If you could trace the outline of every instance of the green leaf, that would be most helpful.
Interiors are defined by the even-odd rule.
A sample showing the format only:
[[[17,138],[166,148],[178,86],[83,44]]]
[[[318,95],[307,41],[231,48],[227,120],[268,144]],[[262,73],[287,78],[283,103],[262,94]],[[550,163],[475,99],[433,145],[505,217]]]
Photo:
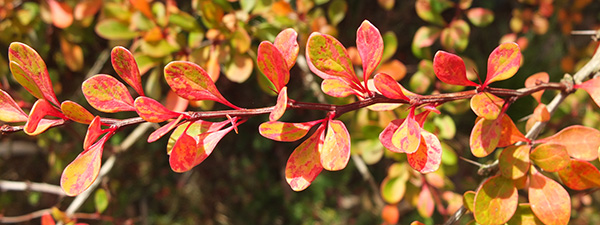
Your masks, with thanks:
[[[459,19],[451,22],[448,27],[444,28],[441,33],[440,40],[443,47],[448,50],[455,50],[461,52],[465,50],[469,43],[470,27],[464,20]]]
[[[90,105],[96,109],[103,112],[111,113],[125,111],[135,111],[134,102],[125,85],[112,76],[101,74],[92,77],[83,82],[82,87],[83,94]]]
[[[570,165],[570,158],[566,149],[563,145],[557,144],[541,144],[534,149],[531,153],[530,157],[533,162],[538,166],[545,171],[552,172],[557,172]]]
[[[64,170],[61,177],[61,186],[66,195],[71,196],[75,196],[86,190],[96,179],[99,173],[104,144],[111,135],[106,135],[100,140],[92,145],[77,156]]]
[[[415,4],[415,8],[418,16],[422,19],[428,22],[438,25],[446,25],[441,13],[445,10],[453,6],[452,2],[445,0],[417,0]]]
[[[333,0],[329,5],[327,10],[327,14],[331,25],[336,26],[343,20],[345,16],[348,9],[348,5],[345,0]]]
[[[352,63],[344,46],[335,38],[329,35],[315,32],[311,34],[307,42],[306,54],[308,65],[312,72],[324,79],[340,79],[352,85],[353,89],[361,90],[360,86],[360,82],[355,74]]]
[[[488,66],[486,80],[482,86],[485,87],[489,84],[493,82],[504,80],[508,79],[515,75],[520,66],[521,60],[521,54],[519,46],[515,43],[512,42],[508,43],[504,43],[499,46],[493,50],[488,59],[487,68]]]
[[[108,206],[109,202],[109,197],[105,189],[99,188],[101,189],[96,190],[94,197],[94,201],[96,209],[97,212],[101,214],[102,213],[105,211]]]
[[[516,211],[514,215],[507,223],[508,224],[514,224],[533,225],[543,225],[543,224],[535,215],[531,209],[531,207],[529,203],[520,203],[518,206]]]
[[[98,35],[103,38],[111,40],[130,40],[141,35],[137,32],[129,29],[127,25],[115,19],[103,19],[96,24],[95,30]]]
[[[476,193],[477,192],[471,191],[466,191],[463,195],[463,203],[466,208],[470,211],[473,212],[474,210],[474,204]]]
[[[538,218],[545,224],[568,224],[571,214],[571,201],[569,193],[557,182],[543,175],[532,168],[531,177],[530,175],[528,194],[531,209],[536,216]]]
[[[111,62],[115,70],[120,77],[136,91],[139,95],[144,96],[144,93],[141,82],[141,76],[139,71],[138,66],[133,55],[130,51],[123,47],[117,46],[112,49],[111,54]]]
[[[301,191],[307,188],[323,169],[320,162],[319,152],[323,144],[325,126],[321,125],[312,135],[296,148],[289,158],[286,164],[285,174],[287,183],[289,184],[294,191]]]
[[[477,191],[474,202],[474,216],[478,224],[504,224],[512,217],[516,210],[518,205],[518,195],[517,190],[510,179],[505,178],[499,175],[496,175],[486,180]]]
[[[18,105],[8,93],[3,90],[0,90],[0,121],[12,123],[10,122],[24,122],[28,120],[28,116]]]
[[[320,162],[323,168],[330,171],[336,171],[345,168],[349,161],[351,152],[350,145],[350,136],[348,131],[346,127],[342,121],[336,120],[328,120],[328,126],[323,145],[319,152],[320,158]]]
[[[383,41],[383,45],[384,47],[382,57],[382,62],[384,62],[388,60],[393,57],[396,53],[398,46],[398,40],[394,32],[391,31],[385,32],[382,37]]]
[[[471,8],[473,9],[469,9],[466,13],[467,17],[475,26],[482,27],[488,26],[490,24],[494,21],[494,14],[491,10],[483,8]]]
[[[504,149],[501,153],[499,157],[499,166],[501,174],[505,177],[514,180],[518,179],[526,175],[530,166],[529,152],[531,149],[531,145],[521,145],[519,146],[510,146]]]
[[[362,60],[363,74],[363,81],[367,81],[375,70],[379,65],[383,56],[384,44],[383,40],[379,31],[376,27],[367,20],[365,20],[358,29],[357,32],[356,42],[358,51],[360,56]]]
[[[484,92],[480,92],[471,98],[470,103],[471,108],[475,113],[478,117],[482,117],[487,120],[493,120],[497,119],[501,112],[504,104],[504,99],[498,97],[490,93]]]
[[[284,58],[277,48],[274,45],[267,41],[262,41],[258,48],[257,59],[258,69],[272,82],[275,87],[274,91],[278,93],[288,82],[290,77],[289,72],[288,66]]]

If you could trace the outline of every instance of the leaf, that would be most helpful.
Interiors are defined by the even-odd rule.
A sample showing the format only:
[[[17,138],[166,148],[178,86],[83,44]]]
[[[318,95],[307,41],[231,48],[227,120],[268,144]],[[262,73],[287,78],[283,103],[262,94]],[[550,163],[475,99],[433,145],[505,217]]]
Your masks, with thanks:
[[[130,30],[127,24],[111,18],[112,19],[105,19],[98,21],[95,28],[95,32],[101,37],[110,40],[130,40],[141,35],[136,31]]]
[[[109,202],[109,197],[105,190],[106,189],[101,188],[97,190],[96,191],[94,195],[94,201],[96,209],[96,212],[101,214],[102,213],[105,211],[108,206]]]
[[[510,146],[504,149],[501,153],[499,157],[499,166],[501,175],[512,180],[515,180],[527,175],[530,165],[530,157],[529,153],[531,149],[531,145],[520,145],[518,146]]]
[[[493,82],[504,80],[508,79],[515,75],[520,66],[521,60],[521,54],[519,46],[513,42],[508,42],[500,45],[495,49],[493,50],[488,59],[488,64],[487,75],[486,80],[482,86],[485,87],[489,84]]]
[[[545,122],[549,121],[551,116],[545,104],[538,104],[538,105],[534,110],[532,117],[535,121],[544,122]]]
[[[410,166],[421,173],[428,173],[436,171],[439,167],[441,162],[442,152],[442,148],[439,140],[435,135],[424,130],[422,130],[421,133],[422,139],[421,139],[419,148],[413,153],[407,153],[407,160]]]
[[[490,93],[484,92],[479,92],[471,98],[470,103],[471,108],[478,117],[482,117],[487,120],[495,120],[500,114],[502,110],[504,103],[504,99],[498,97]]]
[[[600,146],[600,131],[595,129],[579,125],[574,125],[568,127],[549,137],[535,141],[538,143],[559,144],[565,146],[570,156],[574,158],[583,160],[590,161],[594,160],[598,158],[598,150]]]
[[[315,32],[311,34],[307,42],[306,53],[307,60],[310,70],[323,79],[340,79],[350,84],[359,85],[360,83],[355,74],[352,63],[344,46],[335,38],[329,35]],[[358,86],[351,88],[360,89]]]
[[[496,121],[502,129],[500,139],[498,143],[497,147],[504,147],[512,145],[520,141],[529,143],[531,141],[525,137],[518,129],[514,123],[508,115],[502,113]]]
[[[65,120],[61,119],[56,120],[54,119],[42,119],[38,122],[36,130],[32,132],[29,132],[26,130],[23,131],[28,135],[33,136],[35,136],[44,132],[51,127],[56,125],[63,124],[64,124]]]
[[[348,9],[348,5],[346,1],[344,0],[333,0],[329,5],[327,11],[327,15],[330,21],[331,25],[335,26],[339,24],[344,18],[346,14]]]
[[[378,73],[382,73],[389,74],[393,77],[393,79],[397,81],[401,80],[405,77],[407,73],[407,69],[405,65],[400,61],[396,59],[393,59],[389,61],[381,64],[379,68],[376,70]]]
[[[289,158],[286,164],[285,174],[287,183],[289,184],[294,191],[301,191],[307,188],[323,169],[320,162],[319,152],[323,144],[324,127],[322,124],[312,135],[296,148]]]
[[[422,187],[418,197],[417,210],[422,217],[429,218],[433,215],[433,213],[435,206],[434,200],[431,192],[429,189],[429,185],[424,184]]]
[[[299,51],[299,46],[297,41],[298,35],[295,30],[291,28],[287,28],[280,32],[276,37],[273,44],[279,51],[285,60],[288,70],[292,68],[295,64]]]
[[[563,183],[568,187],[574,190],[583,190],[587,189],[600,187],[600,172],[595,166],[588,162],[581,160],[571,159],[569,165],[562,169],[558,171],[558,174]]]
[[[82,87],[83,94],[90,105],[96,109],[103,112],[111,113],[125,111],[135,111],[134,102],[125,85],[112,76],[104,74],[100,74],[92,77],[83,82]]]
[[[355,89],[351,88],[349,84],[342,80],[336,79],[324,79],[321,85],[321,88],[324,93],[333,97],[346,97],[353,94],[359,95],[358,94]]]
[[[251,38],[245,29],[236,29],[231,36],[230,43],[231,43],[231,47],[236,50],[236,52],[241,54],[246,53],[249,49],[251,45]]]
[[[394,133],[392,137],[392,144],[402,152],[409,153],[413,153],[418,150],[421,140],[421,128],[415,119],[414,114],[414,109],[411,109],[411,111],[407,117],[398,128]]]
[[[514,215],[507,223],[508,224],[513,224],[532,225],[543,225],[543,224],[535,215],[531,209],[531,207],[529,203],[519,203],[519,204],[516,211]]]
[[[388,123],[388,124],[384,130],[380,133],[379,138],[380,141],[384,147],[393,152],[398,153],[404,153],[404,151],[395,146],[392,141],[394,136],[395,131],[398,130],[399,126],[403,123],[404,119],[397,119]]]
[[[150,5],[147,0],[129,0],[129,1],[132,5],[149,19],[154,20],[155,20],[151,10]]]
[[[470,8],[466,13],[466,15],[469,20],[474,25],[479,27],[483,27],[487,26],[493,22],[494,20],[494,14],[491,10],[483,8]]]
[[[415,8],[418,16],[422,19],[428,22],[438,25],[445,25],[445,21],[442,17],[441,13],[448,8],[452,7],[452,2],[443,0],[417,0],[415,4]]]
[[[336,120],[331,120],[328,122],[328,126],[323,145],[319,152],[320,158],[320,162],[323,168],[330,171],[335,171],[340,170],[346,167],[350,158],[351,151],[350,146],[350,136],[346,127],[342,121]]]
[[[541,144],[534,149],[531,153],[530,158],[535,164],[545,171],[552,172],[557,172],[570,165],[570,158],[566,149],[563,145],[557,144]]]
[[[245,81],[249,78],[253,71],[254,67],[254,61],[249,55],[234,54],[232,60],[226,64],[225,70],[224,72],[228,80],[238,83],[241,83]]]
[[[400,215],[398,208],[396,205],[385,205],[382,210],[381,216],[385,224],[397,224],[399,219]]]
[[[530,179],[530,183],[528,191],[529,201],[531,209],[536,216],[538,218],[545,224],[568,224],[571,214],[571,200],[569,194],[560,184],[536,171],[533,167]]]
[[[600,106],[600,88],[597,87],[600,87],[600,77],[598,77],[589,80],[580,84],[574,86],[574,88],[580,88],[585,90],[596,104],[596,105]]]
[[[102,1],[90,0],[84,0],[78,2],[74,9],[73,16],[74,14],[74,19],[78,20],[82,20],[86,18],[94,15],[99,11],[102,6]]]
[[[0,90],[0,121],[11,123],[12,122],[24,122],[28,120],[28,116],[18,105],[8,93],[3,90]]]
[[[487,120],[480,117],[476,121],[470,136],[470,146],[472,154],[477,157],[484,157],[488,155],[494,151],[498,145],[501,135],[502,128],[496,120]]]
[[[167,109],[167,108],[157,101],[151,98],[143,96],[138,96],[135,100],[134,104],[136,112],[145,120],[149,122],[157,123],[161,122],[178,117],[181,114]]]
[[[271,112],[269,116],[269,120],[271,121],[275,121],[281,118],[285,112],[287,107],[288,98],[287,93],[287,88],[285,85],[280,91],[278,96],[276,105],[275,106]]]
[[[164,70],[167,83],[176,94],[191,101],[208,100],[216,101],[235,109],[239,109],[240,108],[232,104],[225,99],[218,90],[206,71],[194,63],[182,61],[175,61],[166,65]]]
[[[64,170],[61,177],[61,186],[66,195],[71,196],[75,196],[86,190],[96,179],[99,173],[104,144],[111,135],[106,135],[100,140],[92,145],[77,156]]]
[[[438,39],[441,34],[441,29],[437,27],[429,26],[422,26],[417,30],[415,34],[412,42],[411,49],[414,55],[418,58],[430,58],[431,56],[428,48]]]
[[[205,160],[212,152],[221,139],[235,127],[231,126],[229,127],[218,131],[202,133],[195,137],[190,136],[187,132],[182,134],[175,143],[170,154],[169,162],[172,170],[179,173],[188,171]]]
[[[468,80],[464,61],[458,56],[454,54],[448,52],[442,51],[438,51],[435,55],[433,61],[433,67],[435,75],[443,82],[449,84],[465,86],[477,86],[479,85],[469,80]]]
[[[52,214],[47,213],[43,215],[42,214],[41,221],[41,225],[54,225],[56,224],[54,220],[51,215]]]
[[[466,191],[463,195],[463,204],[469,211],[473,212],[474,210],[474,202],[476,194],[476,192],[472,191]]]
[[[171,121],[165,125],[156,130],[150,134],[147,140],[148,143],[151,143],[159,139],[167,133],[176,127],[179,122],[181,121],[184,116],[184,114],[182,114],[176,119]]]
[[[387,31],[389,32],[384,33],[382,37],[384,44],[384,48],[383,52],[382,59],[383,62],[387,61],[395,55],[397,51],[398,45],[398,40],[396,34],[392,31]]]
[[[133,55],[130,51],[125,48],[121,46],[117,46],[112,49],[111,54],[111,62],[115,70],[120,77],[136,91],[139,95],[144,96],[144,93],[141,82],[141,76],[139,71],[138,66]]]
[[[59,28],[63,29],[68,27],[73,23],[73,19],[72,8],[65,2],[59,2],[55,0],[47,0],[47,2],[50,8],[50,11],[53,25]]]
[[[65,38],[61,37],[60,40],[60,45],[61,51],[63,55],[65,63],[70,70],[73,71],[79,71],[83,68],[84,60],[83,50],[82,50],[81,46],[77,45],[78,44],[68,42]]]
[[[461,19],[458,19],[451,22],[448,27],[444,28],[441,33],[440,40],[443,47],[448,50],[455,50],[461,52],[465,50],[469,43],[470,27],[467,22]]]
[[[167,154],[171,154],[173,147],[175,143],[186,129],[187,134],[193,137],[199,136],[204,133],[210,133],[218,131],[222,129],[226,125],[230,123],[230,121],[226,120],[218,122],[212,122],[201,120],[197,120],[192,123],[188,122],[181,124],[174,130],[170,137],[168,141],[167,148]]]
[[[46,116],[50,116],[59,117],[65,119],[65,117],[60,111],[50,104],[51,103],[44,99],[38,99],[34,104],[31,110],[28,118],[26,123],[24,127],[24,131],[28,133],[32,133],[36,130],[39,123],[42,118]]]
[[[267,41],[263,41],[259,46],[257,56],[257,62],[259,70],[272,82],[275,87],[275,92],[279,92],[289,81],[289,70],[286,62],[284,58],[274,45]]]
[[[25,89],[38,99],[45,99],[57,106],[60,105],[55,95],[52,85],[45,63],[38,53],[32,48],[22,43],[14,42],[9,45],[9,53],[8,57],[10,62],[10,69],[16,81],[20,83]]]
[[[384,45],[382,37],[378,29],[372,24],[368,20],[364,20],[359,28],[358,27],[356,41],[358,51],[362,61],[363,73],[363,81],[367,81],[375,70],[379,65],[381,61],[383,55]]]
[[[79,123],[85,124],[89,124],[94,118],[94,116],[86,109],[77,103],[69,100],[67,100],[62,102],[60,106],[61,108],[62,113],[69,119]]]
[[[84,140],[83,145],[83,149],[88,149],[92,144],[96,142],[96,141],[102,134],[107,133],[102,131],[101,126],[101,118],[97,115],[91,122],[88,127],[87,130]]]
[[[383,200],[391,204],[395,204],[401,201],[405,194],[406,190],[406,183],[410,176],[407,169],[404,164],[394,163],[388,170],[388,175],[382,182],[380,187]],[[394,175],[395,170],[400,171]]]
[[[473,211],[475,219],[479,224],[503,224],[511,218],[516,210],[518,205],[518,195],[517,190],[510,179],[505,178],[499,175],[496,175],[486,180],[479,188],[475,196],[474,205],[474,211]]]
[[[384,73],[378,73],[374,78],[374,84],[376,88],[380,93],[386,97],[394,99],[403,99],[408,101],[410,100],[404,93],[404,89],[395,79],[388,75]]]
[[[277,141],[292,142],[300,139],[306,135],[313,125],[320,121],[313,121],[301,123],[291,123],[276,121],[263,122],[259,127],[259,133],[264,137]]]

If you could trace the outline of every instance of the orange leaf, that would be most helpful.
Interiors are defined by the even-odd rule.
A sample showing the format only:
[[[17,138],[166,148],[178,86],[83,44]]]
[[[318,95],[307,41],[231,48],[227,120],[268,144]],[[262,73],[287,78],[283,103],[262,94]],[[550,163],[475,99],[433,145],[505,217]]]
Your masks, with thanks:
[[[290,142],[298,140],[305,136],[311,128],[312,126],[321,121],[313,121],[301,123],[289,123],[277,121],[271,121],[263,123],[259,126],[259,132],[262,136],[273,140],[280,141]]]
[[[235,127],[231,126],[229,127],[218,131],[202,133],[195,137],[190,136],[187,132],[183,133],[175,143],[171,152],[169,160],[170,165],[173,171],[180,173],[188,171],[205,160],[212,152],[221,139]]]
[[[324,131],[325,128],[322,124],[312,135],[296,148],[287,161],[285,172],[286,180],[294,191],[301,191],[307,188],[323,169],[320,162],[319,152],[323,145]]]
[[[107,134],[101,139],[78,155],[64,170],[61,177],[61,187],[68,196],[74,196],[79,194],[86,190],[95,180],[99,173],[104,144],[111,135]]]
[[[534,149],[531,153],[530,157],[533,162],[538,166],[544,170],[550,172],[556,172],[570,165],[570,158],[566,149],[563,145],[557,144],[541,144]]]
[[[583,160],[590,161],[594,160],[598,158],[598,150],[600,146],[600,133],[597,129],[586,127],[579,125],[576,125],[568,127],[549,137],[535,141],[538,143],[559,144],[565,146],[570,156],[574,158]]]
[[[475,196],[474,205],[474,217],[478,224],[503,224],[511,218],[516,210],[518,205],[518,195],[516,187],[513,184],[511,180],[499,175],[496,175],[485,181],[479,188]]]
[[[528,191],[529,200],[533,213],[545,224],[568,224],[571,214],[571,200],[569,194],[560,184],[538,172],[532,167],[531,172],[530,183]]]
[[[47,2],[50,7],[50,11],[53,24],[55,26],[62,29],[69,27],[72,24],[73,20],[72,8],[65,2],[59,2],[55,0],[47,0]]]
[[[77,103],[69,100],[68,100],[61,102],[61,110],[64,115],[69,119],[79,123],[88,124],[94,119],[94,116],[86,109]]]
[[[470,138],[470,146],[472,154],[477,157],[484,157],[488,155],[494,151],[498,145],[499,141],[501,138],[502,125],[501,127],[497,120],[488,120],[478,117],[471,133]]]
[[[501,153],[499,157],[499,166],[501,174],[505,177],[514,180],[518,179],[526,175],[530,166],[529,152],[532,146],[528,145],[521,145],[519,146],[510,146],[504,149]]]
[[[518,129],[514,123],[508,115],[504,114],[503,114],[496,120],[498,120],[502,130],[501,131],[501,136],[499,141],[497,147],[504,147],[509,146],[516,143],[520,141],[525,142],[530,142],[530,140],[525,137]]]
[[[150,5],[147,0],[130,0],[130,3],[138,10],[148,18],[152,20],[155,20],[151,10]]]
[[[539,84],[548,83],[549,81],[549,76],[547,72],[539,72],[528,77],[526,81],[525,82],[525,87],[527,88],[539,85]],[[541,103],[541,98],[543,94],[543,90],[531,94],[532,97],[539,103]]]
[[[595,166],[588,162],[580,160],[575,159],[571,159],[570,164],[563,169],[558,171],[558,175],[566,186],[574,190],[583,190],[591,188],[595,188],[600,187],[600,172]]]
[[[27,121],[28,117],[28,116],[18,105],[8,93],[3,90],[0,90],[0,121],[9,122],[22,122]]]
[[[422,138],[418,150],[413,153],[407,153],[407,160],[411,167],[418,171],[422,173],[428,173],[436,171],[439,167],[441,162],[442,152],[442,148],[439,140],[435,135],[424,130],[421,130],[421,134]]]
[[[350,136],[347,129],[343,122],[336,120],[331,120],[328,122],[328,126],[323,145],[319,152],[320,154],[320,162],[323,168],[327,170],[334,171],[340,170],[346,167],[350,158]]]
[[[271,121],[275,121],[281,118],[285,112],[287,107],[287,103],[288,99],[287,94],[287,87],[284,86],[280,91],[278,95],[277,102],[275,106],[271,112],[269,116],[269,120]]]
[[[415,119],[414,114],[414,109],[411,109],[411,111],[407,117],[393,134],[392,139],[392,144],[402,152],[409,153],[413,153],[418,150],[421,140],[421,128],[418,123]]]
[[[41,225],[55,225],[55,222],[51,215],[48,213],[44,214],[41,218]]]
[[[280,32],[276,37],[273,44],[279,51],[285,60],[288,70],[292,68],[296,62],[297,57],[299,52],[299,46],[297,40],[298,33],[292,28],[287,28]]]
[[[500,115],[502,108],[504,104],[504,99],[498,97],[490,93],[480,92],[471,98],[470,103],[471,108],[478,117],[482,117],[487,120],[495,120]]]

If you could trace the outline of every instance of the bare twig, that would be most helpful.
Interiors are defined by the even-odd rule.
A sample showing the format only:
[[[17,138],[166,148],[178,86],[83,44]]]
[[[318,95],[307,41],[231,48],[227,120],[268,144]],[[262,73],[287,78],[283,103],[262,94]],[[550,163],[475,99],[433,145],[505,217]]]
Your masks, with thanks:
[[[34,212],[19,216],[10,217],[6,217],[2,215],[0,215],[0,223],[6,224],[11,223],[21,223],[29,221],[33,219],[41,217],[45,214],[51,213],[51,209],[43,209]]]
[[[367,181],[373,193],[373,197],[372,198],[376,206],[376,211],[381,211],[385,205],[381,198],[379,193],[379,189],[373,177],[369,171],[364,161],[357,155],[352,155],[351,157],[352,159],[356,165],[357,169],[363,177],[364,180]]]
[[[61,188],[61,187],[55,185],[43,183],[25,182],[12,181],[0,180],[0,190],[4,192],[7,191],[31,191],[47,193],[54,194],[60,196],[65,196],[65,194]]]

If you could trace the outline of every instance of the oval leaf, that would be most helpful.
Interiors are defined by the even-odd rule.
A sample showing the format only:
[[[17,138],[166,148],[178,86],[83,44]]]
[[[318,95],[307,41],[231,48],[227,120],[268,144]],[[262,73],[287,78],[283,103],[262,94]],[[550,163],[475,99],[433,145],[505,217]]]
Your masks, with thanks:
[[[398,119],[391,121],[386,127],[379,135],[379,139],[383,146],[389,150],[396,153],[404,153],[404,151],[395,146],[392,141],[394,136],[395,131],[398,130],[399,126],[403,123],[404,119]]]
[[[134,57],[130,51],[123,47],[117,46],[112,49],[111,54],[111,62],[115,70],[120,77],[136,91],[139,95],[144,96],[144,93],[141,82],[141,76],[136,62]]]
[[[525,82],[525,87],[527,88],[532,87],[549,82],[549,76],[547,72],[539,72],[528,77]],[[543,90],[531,94],[532,97],[539,103],[541,103],[541,98],[543,94]]]
[[[531,209],[536,216],[538,218],[545,224],[568,224],[571,214],[571,202],[569,194],[560,184],[536,171],[532,171],[530,178],[528,193]]]
[[[529,152],[532,146],[528,145],[522,145],[518,146],[510,146],[504,149],[501,153],[499,157],[499,166],[501,175],[507,178],[514,180],[518,179],[526,175],[529,169],[530,165]]]
[[[235,127],[231,126],[220,131],[202,133],[195,137],[188,135],[187,132],[181,135],[173,147],[169,160],[170,165],[173,171],[180,173],[188,171],[205,160],[212,152],[221,139]]]
[[[471,8],[473,9],[469,9],[466,13],[466,15],[473,25],[480,27],[484,27],[492,23],[494,19],[494,15],[492,11],[488,9],[482,8]]]
[[[497,175],[490,178],[483,183],[477,191],[474,202],[474,217],[478,224],[503,224],[511,218],[516,210],[518,205],[518,195],[517,190],[510,179],[508,179],[499,175]]]
[[[296,148],[287,161],[285,172],[286,180],[294,191],[301,191],[307,188],[323,169],[320,162],[319,151],[323,144],[324,127],[322,124],[312,135]]]
[[[482,117],[488,120],[495,120],[500,115],[502,108],[504,104],[504,100],[490,93],[483,92],[479,92],[471,98],[470,103],[471,108],[478,117]]]
[[[276,37],[273,44],[279,51],[285,60],[288,70],[292,68],[296,62],[297,57],[299,52],[299,46],[297,40],[298,33],[292,28],[287,28],[280,32]]]
[[[355,74],[351,60],[344,46],[335,38],[329,35],[315,32],[311,34],[307,42],[306,54],[308,65],[312,72],[324,79],[341,79],[350,84],[359,85],[361,84]]]
[[[466,67],[464,61],[458,56],[454,54],[447,52],[443,51],[439,51],[434,55],[433,66],[434,72],[437,77],[443,82],[449,84],[467,86],[478,86],[477,84],[467,79]]]
[[[38,99],[34,104],[29,115],[27,122],[24,127],[24,131],[28,133],[32,133],[36,130],[39,123],[42,118],[46,116],[53,116],[57,117],[64,118],[64,115],[57,109],[51,105],[51,103],[44,99]]]
[[[408,101],[409,99],[404,93],[403,89],[404,89],[395,79],[390,76],[384,73],[380,73],[374,76],[374,84],[376,88],[380,93],[386,97],[394,99],[403,99]]]
[[[94,116],[86,109],[77,103],[69,100],[67,100],[62,102],[60,106],[61,108],[62,113],[69,119],[79,123],[86,124],[90,124],[94,118]]]
[[[576,85],[573,87],[584,89],[590,96],[596,104],[596,105],[600,106],[600,88],[597,87],[600,87],[600,77],[598,77],[589,80],[578,85]]]
[[[99,173],[104,144],[108,139],[110,135],[106,135],[100,140],[78,155],[64,170],[61,177],[61,186],[64,192],[69,196],[75,196],[86,190],[96,179]]]
[[[147,140],[148,143],[151,143],[159,139],[167,133],[176,127],[179,122],[181,121],[184,116],[182,113],[177,119],[171,121],[165,125],[156,130],[150,134]]]
[[[327,94],[334,97],[346,97],[352,94],[357,94],[355,90],[356,89],[351,88],[349,84],[342,80],[336,79],[326,79],[322,81],[321,87],[322,91]]]
[[[518,129],[512,120],[509,116],[505,114],[501,114],[497,120],[496,120],[501,128],[501,136],[499,141],[497,147],[504,147],[512,145],[520,141],[529,143],[531,141],[525,137]]]
[[[560,178],[566,186],[574,190],[583,190],[591,188],[595,188],[600,187],[600,172],[595,166],[588,162],[580,160],[575,159],[571,159],[570,164],[563,169],[557,172]]]
[[[504,43],[497,47],[490,55],[488,59],[488,67],[486,80],[482,86],[484,87],[493,82],[504,80],[508,79],[515,75],[520,66],[521,58],[521,54],[519,46],[513,42],[507,42],[509,43]]]
[[[559,144],[565,146],[570,156],[574,158],[583,160],[590,161],[594,160],[598,158],[598,150],[600,146],[600,131],[595,129],[579,125],[575,125],[568,127],[549,137],[537,141],[537,143]]]
[[[311,128],[311,127],[315,125],[317,121],[313,121],[301,123],[289,123],[277,121],[271,121],[263,123],[259,126],[259,133],[264,137],[268,138],[272,140],[279,141],[292,142],[300,139],[306,135]]]
[[[432,216],[435,208],[435,203],[431,192],[429,189],[429,185],[424,184],[422,187],[418,197],[417,208],[417,210],[422,217],[429,218]]]
[[[442,152],[442,148],[439,140],[435,135],[424,130],[422,130],[421,133],[422,138],[419,147],[417,151],[413,153],[407,153],[407,160],[411,167],[418,171],[422,173],[428,173],[436,171],[439,167],[441,162]]]
[[[531,153],[530,157],[533,162],[542,169],[549,172],[556,172],[570,165],[570,158],[566,149],[563,145],[557,144],[543,144],[536,147]]]
[[[443,47],[448,50],[455,50],[461,52],[465,50],[469,43],[470,27],[468,23],[461,19],[454,19],[447,27],[443,29],[440,36],[440,40]]]
[[[272,82],[275,87],[277,93],[288,83],[289,79],[289,71],[287,63],[281,53],[274,45],[267,41],[263,41],[259,46],[257,56],[257,62],[259,70]]]
[[[135,111],[133,99],[127,90],[126,86],[115,78],[109,75],[101,74],[92,77],[83,82],[82,87],[83,94],[92,107],[100,111],[110,113],[125,111]]]
[[[10,122],[24,122],[28,120],[28,116],[18,105],[8,93],[3,90],[0,90],[0,121],[12,123]]]
[[[174,112],[168,109],[156,100],[144,96],[140,96],[135,100],[134,104],[136,112],[145,120],[149,122],[157,123],[165,121],[174,118],[178,117],[181,113]]]
[[[406,153],[413,153],[418,150],[421,140],[421,129],[418,123],[414,117],[414,112],[411,112],[394,133],[392,138],[392,142],[395,147]]]
[[[284,86],[280,91],[279,96],[278,94],[277,102],[275,106],[271,112],[269,116],[269,120],[271,121],[275,121],[281,118],[285,112],[287,107],[287,103],[288,99],[287,94],[287,87]]]
[[[320,154],[320,161],[323,168],[330,171],[335,171],[340,170],[346,167],[350,158],[350,136],[346,127],[342,121],[336,120],[330,120],[328,123],[328,127],[323,145],[319,152]]]
[[[59,28],[63,29],[69,27],[73,22],[73,9],[65,2],[61,2],[54,0],[47,0],[48,5],[49,5],[51,17],[53,25]]]
[[[498,120],[487,120],[479,117],[476,121],[470,136],[470,146],[472,154],[477,157],[484,157],[488,155],[494,151],[498,145],[501,136],[502,127],[496,121]]]
[[[378,66],[381,61],[383,53],[384,45],[382,37],[378,29],[372,24],[368,20],[364,20],[360,26],[357,31],[356,43],[359,54],[362,60],[363,74],[363,81],[367,81],[373,72]]]

